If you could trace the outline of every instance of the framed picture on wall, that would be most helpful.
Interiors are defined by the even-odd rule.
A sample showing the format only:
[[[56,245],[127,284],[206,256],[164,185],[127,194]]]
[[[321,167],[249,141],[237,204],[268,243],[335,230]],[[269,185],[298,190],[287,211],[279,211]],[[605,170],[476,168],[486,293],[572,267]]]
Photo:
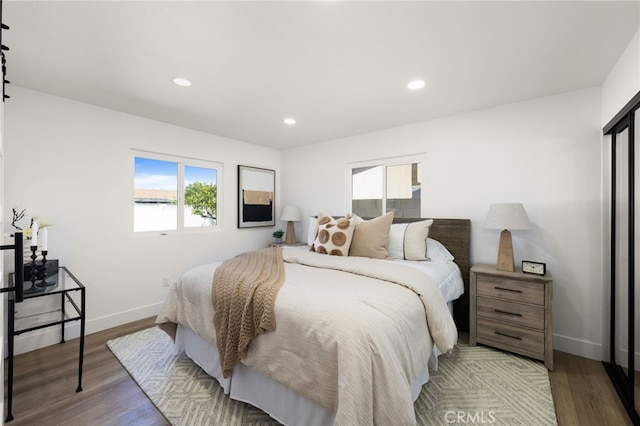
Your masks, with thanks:
[[[246,166],[242,165],[238,165],[238,228],[262,227],[275,226],[275,170]]]

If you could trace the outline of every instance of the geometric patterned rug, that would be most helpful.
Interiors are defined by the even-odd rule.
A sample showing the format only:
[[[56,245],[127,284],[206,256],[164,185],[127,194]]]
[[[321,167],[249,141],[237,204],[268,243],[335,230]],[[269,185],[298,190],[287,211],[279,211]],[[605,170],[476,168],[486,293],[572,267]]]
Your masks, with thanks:
[[[557,425],[556,416],[547,370],[541,362],[482,346],[468,347],[468,335],[462,335],[452,354],[440,356],[438,370],[432,373],[429,382],[423,386],[421,393],[415,403],[417,425],[477,424],[507,425]],[[174,355],[171,339],[156,327],[108,341],[107,345],[140,387],[171,424],[177,426],[198,426],[213,425],[262,426],[279,424],[262,411],[248,404],[230,399],[215,380],[184,355]]]

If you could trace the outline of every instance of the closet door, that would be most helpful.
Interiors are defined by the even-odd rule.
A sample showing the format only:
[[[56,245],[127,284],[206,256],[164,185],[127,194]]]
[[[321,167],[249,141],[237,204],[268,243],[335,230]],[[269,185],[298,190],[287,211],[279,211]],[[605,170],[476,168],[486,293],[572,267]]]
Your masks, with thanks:
[[[634,172],[633,176],[634,186],[634,198],[635,202],[634,213],[635,232],[634,235],[634,256],[632,261],[635,266],[633,281],[630,285],[632,296],[627,302],[629,319],[630,324],[633,324],[633,346],[629,348],[631,357],[633,357],[633,371],[626,370],[630,380],[630,385],[634,387],[633,391],[629,393],[629,397],[633,399],[636,413],[640,413],[640,130],[637,128],[640,123],[640,110],[636,110],[633,114],[633,135],[630,135],[631,139],[630,146],[633,146],[633,156]]]
[[[604,134],[610,136],[611,149],[610,216],[610,291],[610,350],[609,361],[604,364],[618,393],[634,424],[640,425],[640,335],[640,132],[636,126],[640,121],[640,92],[617,115],[604,129]]]
[[[615,321],[614,334],[614,360],[615,364],[622,366],[625,376],[628,365],[629,339],[629,311],[627,307],[629,299],[629,246],[631,239],[629,233],[629,164],[628,157],[629,151],[628,126],[613,135],[615,144],[615,177],[614,224],[613,233],[615,237],[613,241],[613,248],[615,255],[612,259],[613,273],[612,296],[615,305],[613,321]]]
[[[633,382],[634,391],[630,392],[629,386],[622,391],[627,393],[627,397],[635,399],[636,411],[640,406],[640,393],[637,389],[640,385],[640,359],[639,355],[640,329],[637,325],[640,317],[637,307],[640,307],[640,268],[635,266],[640,264],[640,219],[640,210],[637,206],[640,200],[640,178],[640,154],[637,131],[633,141],[629,139],[629,127],[625,127],[615,134],[615,161],[616,165],[615,180],[616,191],[615,196],[615,231],[614,246],[615,256],[612,260],[614,272],[613,298],[615,303],[614,318],[614,360],[630,386]],[[635,376],[631,377],[630,365],[635,371]]]

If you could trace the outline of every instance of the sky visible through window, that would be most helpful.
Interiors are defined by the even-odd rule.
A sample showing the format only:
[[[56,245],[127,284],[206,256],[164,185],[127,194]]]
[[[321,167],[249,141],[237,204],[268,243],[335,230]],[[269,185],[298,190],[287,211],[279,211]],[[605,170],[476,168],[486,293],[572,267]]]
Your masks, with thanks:
[[[195,182],[200,182],[208,184],[215,185],[216,183],[216,175],[217,171],[214,169],[192,166],[185,166],[185,187]]]
[[[177,190],[177,163],[168,161],[136,157],[135,160],[135,188],[142,189],[152,189],[173,190]]]
[[[140,157],[135,157],[135,188],[142,189],[176,190],[177,186],[177,177],[178,163],[174,162]],[[215,169],[192,166],[185,166],[185,187],[194,182],[201,182],[209,184],[216,184],[216,176],[217,172]]]

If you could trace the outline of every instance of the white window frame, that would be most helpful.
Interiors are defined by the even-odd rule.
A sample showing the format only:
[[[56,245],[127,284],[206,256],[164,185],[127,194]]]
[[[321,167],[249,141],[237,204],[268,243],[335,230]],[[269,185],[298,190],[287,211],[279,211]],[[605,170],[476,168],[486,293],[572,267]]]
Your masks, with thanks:
[[[184,172],[185,166],[191,166],[216,169],[217,200],[220,201],[223,185],[224,167],[223,163],[196,158],[167,154],[150,151],[136,149],[132,149],[131,163],[132,165],[132,177],[130,181],[133,183],[131,190],[132,191],[131,200],[135,199],[135,158],[140,157],[155,160],[174,162],[178,164],[177,177],[177,220],[176,229],[164,230],[132,231],[136,235],[140,234],[159,233],[164,234],[182,232],[206,232],[214,230],[218,230],[222,228],[223,221],[221,209],[217,208],[216,213],[216,224],[211,226],[184,226]]]
[[[346,207],[345,211],[352,214],[352,204],[353,190],[352,179],[353,169],[368,167],[383,166],[383,187],[382,210],[382,214],[386,213],[387,192],[386,183],[386,170],[388,166],[395,166],[416,163],[422,164],[422,175],[420,181],[421,196],[420,201],[420,214],[423,215],[426,210],[426,204],[424,194],[424,176],[426,161],[426,153],[420,153],[403,156],[391,157],[346,163]]]

